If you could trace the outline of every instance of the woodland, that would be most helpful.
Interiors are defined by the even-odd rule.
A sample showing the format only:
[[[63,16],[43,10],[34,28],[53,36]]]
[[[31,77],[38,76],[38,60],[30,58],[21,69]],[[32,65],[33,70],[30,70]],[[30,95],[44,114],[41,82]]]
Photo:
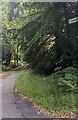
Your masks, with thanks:
[[[54,74],[54,78],[53,84],[55,87],[57,83],[57,85],[56,89],[58,92],[58,94],[69,94],[67,95],[73,94],[77,95],[78,90],[77,86],[78,76],[78,28],[78,22],[77,22],[70,24],[69,21],[70,19],[78,17],[78,3],[74,2],[22,2],[18,3],[16,2],[11,2],[7,3],[2,3],[2,34],[0,38],[2,42],[2,70],[5,71],[10,70],[24,64],[25,65],[27,64],[29,69],[32,69],[36,75],[44,76],[49,79],[45,80],[49,82],[50,82],[50,78],[51,80]],[[68,107],[72,108],[74,102]],[[55,94],[56,92],[52,93],[51,89],[50,87],[51,94]],[[60,77],[56,76],[57,73]],[[68,100],[71,99],[70,97]],[[24,73],[25,75],[25,70]]]

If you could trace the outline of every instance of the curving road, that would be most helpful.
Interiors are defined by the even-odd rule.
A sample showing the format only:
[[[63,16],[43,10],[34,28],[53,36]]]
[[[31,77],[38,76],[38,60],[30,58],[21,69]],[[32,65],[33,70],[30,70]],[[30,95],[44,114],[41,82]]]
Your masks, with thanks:
[[[15,73],[11,75],[2,80],[2,118],[23,118],[20,112],[16,107],[15,103],[14,90],[15,81],[17,76],[17,73]]]
[[[15,98],[14,93],[14,87],[17,75],[19,74],[17,73],[13,73],[13,74],[9,76],[2,80],[2,118],[48,118],[48,117],[41,114],[39,114],[39,112],[33,107],[32,103],[27,100],[21,99],[20,100],[17,98]],[[1,90],[0,93],[1,95]],[[0,102],[1,105],[1,101]],[[0,99],[1,100],[1,97]]]

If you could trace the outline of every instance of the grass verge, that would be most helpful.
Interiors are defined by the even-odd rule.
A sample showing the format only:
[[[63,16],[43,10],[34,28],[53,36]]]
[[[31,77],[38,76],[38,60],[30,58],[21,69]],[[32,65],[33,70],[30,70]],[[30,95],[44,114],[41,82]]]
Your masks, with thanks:
[[[3,79],[12,74],[18,70],[22,69],[23,67],[24,66],[20,66],[18,67],[13,69],[13,70],[1,73],[3,75],[0,76],[0,80]]]
[[[22,93],[24,96],[28,96],[27,97],[32,99],[32,101],[38,105],[39,105],[46,109],[50,112],[57,111],[63,111],[64,114],[65,112],[69,114],[77,112],[76,105],[76,93],[77,95],[76,90],[76,82],[78,77],[76,73],[76,69],[72,67],[68,67],[70,68],[67,68],[63,70],[53,74],[52,75],[47,77],[34,74],[32,70],[28,69],[30,70],[25,71],[25,70],[20,72],[20,74],[18,78],[17,78],[15,91],[18,93]]]
[[[14,71],[9,72],[5,73],[0,76],[0,80],[5,78],[10,75],[14,73]]]

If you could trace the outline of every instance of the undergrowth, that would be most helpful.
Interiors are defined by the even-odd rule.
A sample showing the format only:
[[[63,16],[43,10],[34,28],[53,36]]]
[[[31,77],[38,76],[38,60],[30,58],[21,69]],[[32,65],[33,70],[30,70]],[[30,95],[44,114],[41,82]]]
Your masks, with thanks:
[[[76,110],[77,104],[77,95],[76,97],[78,89],[77,87],[78,71],[77,69],[72,67],[69,67],[61,71],[55,73],[47,77],[34,74],[34,73],[31,69],[27,70],[24,70],[20,72],[20,74],[17,79],[16,84],[16,89],[15,89],[18,93],[22,93],[23,95],[29,97],[27,98],[32,98],[32,101],[38,104],[39,105],[40,105],[44,108],[45,108],[49,111],[56,110],[60,110],[58,111],[62,110],[70,112],[76,112],[77,108]]]

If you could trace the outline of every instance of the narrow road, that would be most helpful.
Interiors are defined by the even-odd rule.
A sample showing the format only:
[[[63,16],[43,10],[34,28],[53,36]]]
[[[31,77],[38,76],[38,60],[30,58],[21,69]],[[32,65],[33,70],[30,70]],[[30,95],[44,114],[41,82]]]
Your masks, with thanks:
[[[21,99],[20,100],[17,98],[15,98],[14,93],[14,87],[17,75],[19,74],[17,73],[13,73],[13,74],[9,76],[2,80],[2,118],[48,118],[48,117],[41,114],[39,114],[39,112],[33,107],[32,103],[27,100]]]
[[[17,76],[17,73],[15,73],[11,75],[2,80],[2,118],[23,118],[20,112],[16,107],[15,103],[14,90],[15,81]]]

